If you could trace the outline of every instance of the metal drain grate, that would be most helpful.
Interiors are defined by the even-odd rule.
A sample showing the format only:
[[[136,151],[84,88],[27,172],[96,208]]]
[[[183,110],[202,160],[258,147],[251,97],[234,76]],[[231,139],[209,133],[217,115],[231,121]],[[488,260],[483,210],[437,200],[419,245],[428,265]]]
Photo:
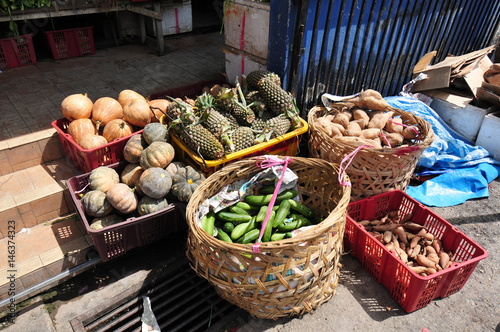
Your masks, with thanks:
[[[148,296],[151,301],[153,311],[162,330],[171,332],[178,331],[205,331],[211,326],[220,321],[237,310],[237,308],[220,297],[212,286],[204,279],[199,277],[191,268],[186,260],[179,265],[170,269],[166,275],[152,284],[150,289],[143,294],[121,304],[98,317],[93,317],[82,322],[78,328],[73,327],[75,331],[86,331],[90,332],[105,331],[121,332],[141,331],[142,300],[142,296]]]

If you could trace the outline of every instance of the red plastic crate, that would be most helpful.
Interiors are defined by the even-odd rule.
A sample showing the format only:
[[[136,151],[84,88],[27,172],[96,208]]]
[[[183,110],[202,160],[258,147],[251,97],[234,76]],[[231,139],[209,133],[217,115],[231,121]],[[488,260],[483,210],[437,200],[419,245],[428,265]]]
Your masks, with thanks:
[[[11,38],[0,39],[0,70],[3,71],[11,68],[33,64],[35,64],[37,61],[32,39],[32,34],[26,34],[28,35],[23,35],[18,38],[15,37]]]
[[[344,237],[345,250],[357,258],[374,279],[386,287],[394,300],[408,313],[426,306],[435,298],[443,298],[459,291],[465,284],[476,267],[479,261],[487,257],[487,252],[480,246],[455,227],[399,189],[388,192],[350,203],[347,210],[347,219]],[[358,224],[359,221],[379,219],[392,210],[397,210],[404,214],[413,214],[412,221],[426,227],[429,232],[442,241],[445,251],[454,253],[455,262],[448,268],[426,277],[421,276],[415,273],[391,251],[365,230],[364,226]]]
[[[64,30],[48,31],[44,31],[44,33],[52,53],[54,59],[56,60],[82,56],[95,54],[95,49],[93,35],[93,27],[87,27],[83,28],[69,29]]]
[[[133,135],[142,133],[143,129],[135,131],[133,134],[113,141],[102,146],[92,149],[84,149],[74,141],[74,139],[66,132],[69,125],[69,120],[62,118],[51,123],[53,127],[57,130],[59,138],[65,154],[75,167],[84,172],[89,172],[96,167],[110,165],[119,162],[123,160],[123,150],[129,138]]]
[[[97,230],[90,229],[90,225],[93,218],[85,214],[83,207],[79,196],[92,189],[87,188],[90,172],[73,177],[68,180],[67,184],[73,203],[88,234],[92,240],[102,261],[106,261],[113,258],[120,256],[137,247],[141,247],[162,239],[167,235],[181,230],[187,228],[182,218],[177,204],[172,203],[166,208],[157,212],[142,216],[136,215],[127,215],[122,222]],[[115,169],[120,174],[127,163],[123,162],[107,166]]]

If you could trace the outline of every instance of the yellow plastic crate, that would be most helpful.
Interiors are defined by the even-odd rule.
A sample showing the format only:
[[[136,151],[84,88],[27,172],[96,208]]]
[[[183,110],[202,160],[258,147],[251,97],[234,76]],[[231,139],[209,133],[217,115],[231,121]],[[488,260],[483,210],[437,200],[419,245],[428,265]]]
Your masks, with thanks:
[[[293,156],[297,155],[300,142],[303,134],[308,131],[308,125],[305,120],[300,119],[302,126],[284,135],[266,142],[258,144],[242,150],[229,154],[218,160],[204,160],[195,152],[185,145],[175,133],[171,132],[170,138],[176,154],[176,159],[194,167],[200,170],[207,175],[210,175],[229,163],[245,158],[261,155],[272,155]]]

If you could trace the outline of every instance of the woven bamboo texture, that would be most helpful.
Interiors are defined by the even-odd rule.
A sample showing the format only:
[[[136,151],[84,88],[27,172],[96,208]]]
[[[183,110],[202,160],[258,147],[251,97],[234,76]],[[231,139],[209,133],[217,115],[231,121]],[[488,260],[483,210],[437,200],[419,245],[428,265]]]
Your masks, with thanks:
[[[423,119],[408,112],[395,108],[391,108],[395,115],[399,115],[405,125],[416,125],[420,134],[418,139],[411,146],[391,148],[363,148],[357,152],[346,170],[352,184],[351,195],[351,201],[354,201],[389,191],[394,189],[405,190],[410,181],[420,156],[425,149],[430,146],[434,139],[434,135],[431,125]],[[319,158],[341,165],[342,159],[354,151],[358,146],[339,141],[334,137],[330,137],[316,127],[314,123],[317,118],[330,114],[335,114],[349,108],[339,103],[338,108],[334,107],[329,110],[321,106],[314,107],[308,112],[309,135],[308,147],[310,157]]]
[[[338,180],[338,166],[320,159],[293,157],[289,166],[299,177],[299,192],[304,204],[312,209],[325,220],[293,238],[277,241],[261,243],[259,254],[252,251],[252,244],[227,243],[207,234],[198,226],[195,214],[202,202],[219,192],[225,185],[241,179],[247,179],[262,170],[256,164],[257,157],[246,159],[229,164],[209,177],[196,189],[187,206],[186,216],[189,229],[187,245],[187,255],[195,272],[210,282],[221,297],[250,313],[254,317],[274,320],[281,317],[300,316],[313,310],[332,297],[337,287],[341,268],[340,259],[343,248],[343,236],[346,218],[346,209],[349,202],[350,190],[349,186],[340,186]]]

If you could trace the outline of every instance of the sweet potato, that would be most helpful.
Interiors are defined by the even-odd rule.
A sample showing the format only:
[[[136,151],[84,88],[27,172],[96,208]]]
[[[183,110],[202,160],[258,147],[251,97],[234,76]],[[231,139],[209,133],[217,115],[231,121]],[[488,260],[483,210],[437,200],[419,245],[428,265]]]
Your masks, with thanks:
[[[370,120],[369,116],[368,115],[364,109],[357,108],[357,109],[352,110],[353,119],[363,124],[363,126],[359,126],[363,128],[362,129],[367,126]]]
[[[412,248],[416,247],[416,246],[419,242],[421,239],[421,237],[417,235],[413,237],[410,242],[410,247]]]
[[[355,145],[353,146],[359,147],[365,145],[367,146],[377,148],[376,143],[372,140],[359,137],[343,136],[341,137],[336,137],[337,140],[346,144]]]
[[[360,126],[357,122],[353,121],[349,122],[345,130],[344,135],[349,136],[353,136],[357,137],[360,136],[362,130]]]
[[[367,129],[361,130],[359,137],[369,139],[373,139],[379,136],[381,132],[381,130],[376,128],[370,128],[372,129]]]
[[[450,261],[450,257],[446,252],[442,251],[438,253],[439,259],[439,264],[443,269],[449,266],[448,264]]]
[[[417,263],[423,266],[432,268],[436,268],[436,263],[429,259],[424,255],[423,254],[419,254],[416,258]]]
[[[432,245],[438,254],[442,251],[442,241],[440,239],[436,238],[435,237],[433,242]]]
[[[412,252],[411,252],[410,256],[412,259],[416,259],[416,256],[420,254],[421,248],[421,247],[418,243],[416,246],[412,248]]]
[[[343,112],[336,114],[332,122],[337,123],[341,125],[346,129],[350,121],[348,115],[347,115]]]
[[[370,89],[361,92],[355,97],[349,100],[349,102],[352,102],[356,107],[364,109],[375,110],[384,110],[390,108],[390,106],[383,98],[381,94],[377,91]]]
[[[401,117],[392,117],[387,120],[386,124],[384,129],[388,132],[391,133],[400,133],[402,132],[404,128],[401,124],[403,123],[403,121]]]
[[[386,145],[390,147],[395,147],[399,146],[403,143],[404,139],[404,138],[401,134],[397,133],[390,133],[386,132],[381,136],[382,145]]]
[[[387,121],[392,117],[393,113],[392,111],[388,111],[384,112],[379,111],[377,112],[372,112],[373,114],[367,126],[368,128],[372,128],[383,129],[386,125]]]
[[[416,127],[412,126],[413,127],[405,127],[402,131],[401,133],[403,137],[407,140],[411,140],[417,138],[418,134],[418,130]]]
[[[321,118],[317,118],[314,122],[314,125],[321,131],[330,137],[342,136],[342,132],[340,132],[340,131],[337,126],[336,126],[327,119],[324,117],[319,117]]]
[[[397,235],[399,241],[400,241],[406,244],[407,242],[408,244],[408,238],[407,240],[406,234],[403,227],[401,225],[393,230],[393,233]]]
[[[406,252],[403,249],[399,248],[395,248],[395,251],[396,253],[404,263],[407,263],[408,261],[408,256]]]
[[[426,273],[427,271],[427,267],[423,266],[410,266],[410,269],[417,274],[419,274]]]
[[[386,244],[392,241],[392,231],[390,230],[386,230],[388,231],[384,231],[383,236],[383,242]]]

